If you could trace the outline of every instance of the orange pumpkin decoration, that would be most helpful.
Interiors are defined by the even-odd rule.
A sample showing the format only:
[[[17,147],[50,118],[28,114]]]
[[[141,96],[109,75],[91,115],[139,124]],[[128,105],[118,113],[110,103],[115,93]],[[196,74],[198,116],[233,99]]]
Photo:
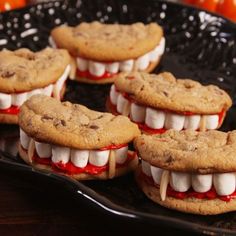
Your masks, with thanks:
[[[0,3],[0,12],[11,10],[16,8],[20,8],[25,6],[26,4],[26,0],[1,0]]]

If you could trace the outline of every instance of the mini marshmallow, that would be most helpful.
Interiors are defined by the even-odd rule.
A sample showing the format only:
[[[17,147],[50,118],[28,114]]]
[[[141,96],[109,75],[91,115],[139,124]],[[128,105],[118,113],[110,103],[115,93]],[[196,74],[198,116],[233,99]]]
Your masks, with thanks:
[[[173,113],[167,113],[166,119],[165,122],[165,128],[168,129],[173,129],[179,131],[183,129],[185,120],[185,116],[183,115],[181,115]]]
[[[115,151],[115,156],[116,162],[117,164],[121,164],[125,163],[125,162],[127,159],[128,150],[128,146],[123,147],[118,149],[113,150]]]
[[[40,158],[48,158],[52,156],[52,148],[50,144],[49,144],[38,142],[35,141],[35,145],[36,151],[37,153]]]
[[[138,58],[135,62],[135,69],[138,70],[143,70],[147,69],[147,68],[149,65],[149,55],[148,53]]]
[[[32,96],[34,95],[41,94],[43,93],[43,89],[35,89],[33,90],[28,92],[27,95],[27,99],[28,99]]]
[[[151,174],[153,179],[156,184],[160,184],[161,180],[161,178],[163,170],[157,167],[153,166],[151,166]]]
[[[78,57],[76,59],[77,66],[79,70],[83,72],[84,71],[88,70],[89,61],[85,59]]]
[[[23,148],[27,150],[29,146],[30,138],[21,128],[20,131],[20,142]]]
[[[187,116],[185,117],[184,128],[186,129],[197,130],[199,127],[200,122],[201,118],[201,116],[199,115],[189,115],[191,116]]]
[[[71,152],[71,161],[76,167],[83,168],[86,166],[87,166],[88,161],[89,157],[89,151],[87,150],[82,150],[72,149]]]
[[[219,116],[217,115],[206,115],[206,129],[210,130],[213,129],[217,129],[217,128],[219,124]]]
[[[105,151],[90,151],[89,159],[89,163],[95,166],[99,166],[100,167],[106,165],[108,162],[109,156],[109,152],[111,151],[107,150],[103,150]]]
[[[0,93],[0,109],[6,109],[11,107],[12,102],[12,98],[10,94]]]
[[[164,52],[165,48],[165,38],[162,38],[159,44],[159,45],[156,46],[149,54],[149,58],[151,62],[154,62],[158,60],[160,56],[162,56]]]
[[[51,84],[49,85],[43,89],[43,94],[47,96],[51,96],[52,94],[53,89],[53,85]]]
[[[181,192],[186,192],[191,186],[191,175],[186,173],[176,172],[172,171],[174,172],[171,172],[170,184],[172,188],[176,191]]]
[[[17,106],[21,106],[27,99],[27,94],[25,91],[24,93],[12,94],[12,105]]]
[[[133,69],[134,64],[134,60],[130,59],[131,60],[122,61],[120,64],[120,71],[125,72],[131,72]]]
[[[146,114],[145,123],[148,127],[155,129],[160,129],[164,127],[165,119],[166,115],[164,111],[153,109],[148,107],[146,110]]]
[[[124,114],[126,108],[129,107],[130,107],[130,103],[129,100],[128,100],[121,94],[119,94],[117,101],[117,111],[122,114]]]
[[[232,194],[235,190],[236,179],[235,178],[235,173],[224,173],[220,174],[214,174],[213,177],[213,183],[216,191],[218,195],[223,196]]]
[[[200,174],[193,174],[192,177],[192,186],[194,190],[195,191],[201,193],[202,193],[206,192],[210,190],[212,186],[212,181],[213,177],[212,174],[208,174],[204,175]]]
[[[117,73],[119,70],[119,62],[114,62],[112,63],[107,63],[106,66],[106,71],[107,71],[113,74]]]
[[[146,107],[142,106],[139,105],[135,103],[131,103],[131,117],[132,121],[137,122],[143,123],[145,120],[146,111]]]
[[[60,163],[65,164],[69,162],[70,158],[70,148],[57,146],[52,146],[52,162],[56,163]]]
[[[111,86],[110,93],[110,98],[111,102],[113,105],[117,105],[117,100],[120,93],[118,92],[117,91],[114,84]]]
[[[105,65],[104,63],[89,61],[89,71],[91,75],[98,76],[102,76],[105,72]]]
[[[151,169],[151,165],[147,162],[146,161],[142,160],[141,164],[142,172],[148,176],[151,177],[152,176]]]
[[[162,37],[160,43],[158,47],[158,50],[159,56],[162,56],[165,50],[165,39],[166,38]]]

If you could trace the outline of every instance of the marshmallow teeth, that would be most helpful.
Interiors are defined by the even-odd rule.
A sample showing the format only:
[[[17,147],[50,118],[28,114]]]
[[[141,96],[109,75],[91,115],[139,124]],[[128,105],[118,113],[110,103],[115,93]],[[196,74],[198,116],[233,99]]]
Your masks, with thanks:
[[[179,131],[183,129],[185,120],[185,116],[183,115],[176,114],[172,113],[168,113],[166,119],[165,124],[165,128],[168,129],[173,129]]]
[[[116,162],[117,164],[121,164],[125,163],[125,162],[127,159],[128,150],[128,146],[126,146],[115,150],[115,156]]]
[[[117,92],[115,86],[113,85],[111,86],[110,95],[110,99],[112,103],[112,104],[117,105],[118,95],[119,97],[119,92]]]
[[[232,194],[235,191],[236,181],[235,177],[235,173],[225,173],[221,174],[214,174],[213,179],[213,183],[216,191],[218,195],[223,196]]]
[[[209,115],[207,116],[206,117],[206,129],[212,130],[213,129],[217,129],[219,122],[219,116],[217,115]]]
[[[160,129],[164,127],[165,120],[165,116],[166,116],[165,112],[158,110],[156,110],[151,108],[147,108],[146,111],[146,115],[145,122],[148,127],[155,129]]]
[[[107,71],[113,74],[118,73],[119,69],[119,62],[113,62],[115,63],[110,63],[106,65],[106,71]]]
[[[12,97],[12,105],[17,106],[21,106],[27,99],[27,93],[25,92],[26,93],[13,94]]]
[[[102,166],[106,165],[108,163],[109,155],[109,150],[104,150],[106,151],[90,151],[89,159],[89,163],[95,166],[101,167]]]
[[[120,63],[120,71],[123,72],[131,72],[133,69],[134,64],[134,60],[130,59],[131,60],[127,60]]]
[[[0,93],[0,109],[6,109],[10,107],[11,107],[12,99],[10,94],[8,94]]]
[[[150,177],[152,176],[151,169],[151,165],[147,162],[143,160],[142,159],[141,166],[143,173]]]
[[[147,69],[147,68],[149,65],[149,54],[146,54],[142,56],[137,59],[135,63],[135,69],[138,70],[143,70]]]
[[[195,191],[201,193],[202,193],[206,192],[210,190],[212,185],[212,174],[202,175],[201,175],[196,174],[192,175],[192,186],[194,190]]]
[[[186,129],[197,130],[199,128],[201,117],[200,115],[190,115],[192,116],[187,116],[185,117],[184,128]]]
[[[78,150],[75,149],[71,150],[71,161],[76,167],[83,168],[86,166],[87,166],[88,161],[89,157],[89,151],[87,150]]]
[[[91,74],[95,76],[99,76],[98,77],[103,75],[105,72],[105,65],[106,64],[97,62],[89,61],[89,70],[90,74]]]
[[[78,69],[83,72],[87,70],[88,70],[88,60],[78,57],[77,58],[76,60]]]
[[[52,154],[52,149],[50,144],[43,143],[37,142],[35,140],[35,145],[36,151],[37,153],[40,158],[50,158]]]
[[[153,179],[156,184],[160,185],[162,175],[163,171],[163,170],[157,167],[151,166],[151,174]]]
[[[52,162],[56,163],[60,163],[65,164],[69,162],[70,158],[70,149],[65,147],[63,147],[53,146],[52,149]]]
[[[23,148],[27,150],[29,146],[30,138],[21,128],[20,131],[20,142]]]
[[[117,111],[123,115],[124,115],[128,116],[129,114],[130,104],[129,100],[128,100],[120,94],[119,95],[117,101]]]
[[[191,175],[186,173],[176,172],[171,172],[170,184],[173,189],[178,192],[186,192],[191,186]]]
[[[143,123],[145,121],[146,109],[145,107],[138,105],[134,103],[132,103],[131,106],[131,118],[134,122],[138,122]]]

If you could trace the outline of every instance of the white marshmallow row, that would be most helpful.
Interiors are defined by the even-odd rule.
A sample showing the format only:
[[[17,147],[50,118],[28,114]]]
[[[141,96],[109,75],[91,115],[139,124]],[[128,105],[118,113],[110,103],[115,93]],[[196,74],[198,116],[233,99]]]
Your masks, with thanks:
[[[130,72],[134,70],[146,70],[151,62],[155,62],[163,55],[165,48],[165,40],[166,39],[162,38],[159,45],[153,50],[140,57],[136,59],[131,59],[123,61],[118,62],[106,63],[89,60],[79,57],[76,58],[77,64],[78,69],[83,72],[88,70],[91,75],[97,76],[101,76],[106,72],[113,74],[120,72]]]
[[[191,185],[195,192],[202,193],[209,191],[213,185],[216,191],[219,196],[224,196],[232,194],[236,189],[236,172],[228,173],[221,173],[201,175],[202,174],[191,174],[180,172],[176,172],[172,171],[170,174],[170,184],[173,189],[178,192],[185,192],[189,190]],[[142,160],[142,169],[143,173],[150,177],[152,177],[154,182],[160,186],[161,177],[163,170],[160,168],[152,166],[146,161]]]
[[[110,92],[110,99],[113,105],[116,105],[116,109],[120,114],[127,115],[127,109],[128,107],[128,112],[132,121],[139,123],[145,123],[149,127],[153,129],[163,129],[161,128],[170,129],[174,129],[179,131],[183,129],[189,129],[196,130],[200,127],[201,115],[193,115],[187,116],[175,113],[169,112],[165,112],[165,111],[143,106],[131,102],[120,93],[116,89],[112,84]],[[219,117],[216,113],[216,115],[204,115],[206,119],[206,129],[210,130],[218,128],[219,122]]]
[[[104,151],[96,150],[84,150],[72,149],[65,147],[57,146],[44,143],[40,143],[35,141],[35,148],[37,153],[39,157],[44,158],[51,158],[53,163],[58,163],[60,162],[64,164],[68,163],[70,161],[77,167],[83,168],[89,163],[95,166],[101,167],[107,164],[109,159],[110,150],[102,150]],[[128,154],[128,146],[126,146],[118,149],[114,149],[115,155],[115,159],[117,164],[123,164],[127,160]],[[30,138],[21,128],[20,131],[20,142],[23,148],[27,150],[29,146]]]
[[[54,90],[60,92],[63,87],[63,85],[67,78],[70,72],[70,65],[68,65],[63,73],[63,75],[59,78],[55,84],[51,84],[44,88],[35,89],[31,91],[22,93],[12,94],[0,93],[0,109],[7,109],[11,107],[11,106],[15,106],[19,107],[20,106],[28,99],[32,96],[38,94],[43,94],[49,96],[51,96],[52,95]]]

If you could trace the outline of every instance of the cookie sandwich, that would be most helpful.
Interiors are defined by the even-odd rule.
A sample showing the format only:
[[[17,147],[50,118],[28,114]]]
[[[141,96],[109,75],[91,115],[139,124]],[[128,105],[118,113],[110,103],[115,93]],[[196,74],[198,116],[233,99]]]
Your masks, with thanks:
[[[93,22],[89,23],[82,23],[75,27],[71,27],[64,25],[57,27],[52,30],[49,40],[50,44],[54,47],[67,49],[74,58],[76,62],[77,71],[75,76],[78,81],[88,83],[110,83],[114,81],[115,76],[120,72],[143,71],[151,72],[158,64],[165,49],[165,40],[162,29],[157,23],[152,23],[145,25],[142,23],[137,23],[129,25],[115,24],[104,24],[97,22]]]
[[[142,160],[142,163],[137,172],[136,179],[143,192],[153,201],[165,207],[188,213],[207,215],[213,215],[236,210],[236,137],[236,131],[226,133],[224,132],[212,130],[204,132],[200,132],[189,130],[179,131],[169,130],[163,134],[153,135],[142,135],[135,140],[135,147]]]
[[[137,125],[133,123],[125,116],[114,116],[109,113],[104,113],[91,110],[84,106],[67,102],[62,103],[56,99],[41,95],[35,95],[25,102],[21,108],[19,116],[20,138],[19,153],[22,159],[36,168],[59,172],[67,175],[79,180],[96,179],[107,179],[122,175],[129,171],[135,169],[138,163],[138,159],[135,152],[129,150],[128,146],[140,133]]]
[[[19,107],[30,97],[35,94],[43,94],[55,97],[59,99],[62,97],[65,90],[65,83],[70,71],[70,64],[71,60],[70,56],[66,50],[46,48],[46,49],[35,53],[27,49],[19,49],[14,51],[4,50],[0,51],[0,123],[18,124],[18,119]]]
[[[130,117],[133,122],[137,123],[142,131],[149,134],[162,133],[170,129],[174,129],[179,131],[184,129],[201,130],[201,131],[215,129],[220,127],[224,119],[227,110],[231,107],[232,103],[231,99],[227,93],[216,86],[212,85],[204,86],[198,82],[188,79],[177,79],[170,73],[165,72],[158,75],[138,72],[131,73],[123,73],[118,76],[111,87],[110,94],[107,103],[107,108],[114,114],[122,114]]]

